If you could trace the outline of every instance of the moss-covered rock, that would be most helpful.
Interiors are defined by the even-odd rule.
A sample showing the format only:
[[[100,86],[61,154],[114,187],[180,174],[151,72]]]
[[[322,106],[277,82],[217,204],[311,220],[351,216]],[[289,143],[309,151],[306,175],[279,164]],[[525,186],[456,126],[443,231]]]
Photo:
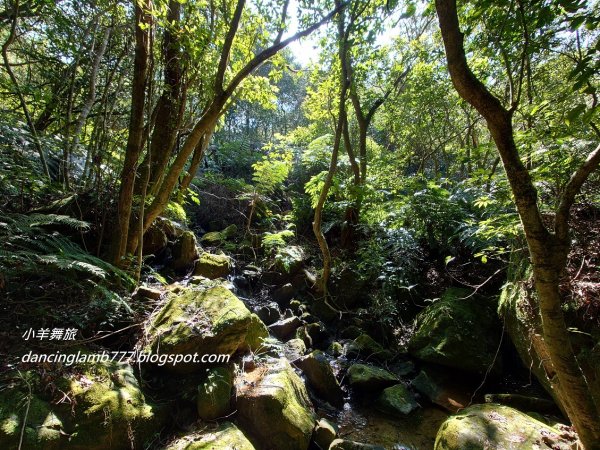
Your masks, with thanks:
[[[304,250],[299,246],[288,246],[277,250],[274,261],[274,266],[277,271],[283,274],[292,275],[300,271],[303,265],[305,258]]]
[[[393,357],[392,353],[384,348],[372,338],[368,335],[363,333],[357,337],[347,345],[346,350],[347,356],[369,360],[374,359],[380,361],[387,361]]]
[[[561,435],[559,431],[525,414],[506,406],[495,404],[478,404],[465,409],[458,414],[450,417],[441,426],[437,435],[434,450],[478,450],[482,449],[499,450],[543,449],[564,450],[573,449],[574,442]]]
[[[360,391],[367,392],[377,391],[397,384],[399,380],[396,375],[384,369],[363,364],[353,364],[348,370],[348,381],[351,387]]]
[[[309,386],[319,397],[338,407],[342,406],[344,397],[343,392],[337,380],[327,357],[320,350],[316,350],[308,355],[295,360],[293,364],[300,368],[308,380]]]
[[[333,341],[329,346],[327,350],[328,353],[335,357],[341,356],[343,353],[343,348],[342,344],[336,341]]]
[[[207,245],[215,246],[220,244],[228,239],[232,238],[237,232],[237,225],[233,224],[227,227],[221,231],[213,231],[205,233],[200,240]]]
[[[147,403],[131,366],[114,362],[87,365],[82,375],[69,379],[69,390],[72,401],[75,406],[74,427],[69,440],[69,446],[64,448],[81,450],[88,449],[130,449],[132,440],[139,449],[161,427],[157,426],[162,414],[158,413],[155,407]]]
[[[485,374],[493,364],[496,374],[501,370],[501,358],[496,356],[500,342],[501,330],[497,317],[494,312],[496,305],[490,300],[476,296],[471,296],[471,291],[458,288],[451,288],[446,290],[441,299],[428,307],[417,318],[417,329],[409,344],[409,350],[412,355],[421,360],[478,374]]]
[[[172,247],[172,259],[169,263],[169,266],[175,270],[183,270],[191,268],[199,255],[198,253],[196,237],[191,231],[185,231],[182,235],[177,238]]]
[[[149,343],[147,349],[153,353],[190,355],[221,354],[231,355],[243,344],[252,320],[250,312],[238,298],[223,286],[216,286],[206,289],[185,289],[177,294],[172,294],[166,304],[151,321],[148,327]],[[187,373],[200,369],[200,365],[180,363],[176,365],[166,363],[164,367],[182,373]]]
[[[13,387],[0,391],[0,449],[17,449],[19,444],[22,430],[23,432],[22,448],[41,448],[51,450],[66,448],[68,435],[67,428],[64,423],[65,417],[61,412],[54,411],[49,403],[30,393],[26,390]],[[27,417],[24,431],[23,424],[25,416]]]
[[[200,256],[198,260],[196,261],[193,274],[197,276],[202,276],[209,279],[224,278],[231,272],[232,264],[231,258],[225,255],[221,255],[204,252]]]
[[[251,319],[245,341],[244,349],[247,349],[253,352],[259,352],[263,347],[264,341],[269,335],[269,331],[267,327],[259,317],[255,314],[251,314]]]
[[[258,366],[251,372],[245,374],[243,380],[237,384],[237,406],[239,422],[243,429],[256,438],[261,447],[282,450],[306,450],[310,443],[315,422],[315,418],[307,392],[302,381],[285,359],[270,361],[267,366]]]
[[[255,448],[242,432],[233,424],[229,422],[223,422],[214,430],[203,428],[200,430],[182,436],[166,446],[165,450],[254,450]]]
[[[22,449],[64,450],[104,449],[115,450],[137,448],[144,448],[144,443],[152,439],[155,431],[160,429],[165,415],[145,399],[131,366],[114,362],[98,363],[77,366],[73,373],[57,379],[54,384],[65,396],[63,402],[57,403],[46,397],[49,393],[42,388],[36,380],[29,379],[29,389],[24,382],[0,393],[0,449],[17,449],[23,432]]]
[[[419,406],[415,399],[414,395],[402,384],[398,384],[383,390],[376,401],[377,408],[383,412],[393,415],[401,416],[405,416],[416,410]]]
[[[198,386],[197,409],[199,417],[204,420],[213,420],[225,416],[231,412],[230,400],[233,386],[233,372],[231,367],[215,367],[207,370],[207,375],[203,382]]]

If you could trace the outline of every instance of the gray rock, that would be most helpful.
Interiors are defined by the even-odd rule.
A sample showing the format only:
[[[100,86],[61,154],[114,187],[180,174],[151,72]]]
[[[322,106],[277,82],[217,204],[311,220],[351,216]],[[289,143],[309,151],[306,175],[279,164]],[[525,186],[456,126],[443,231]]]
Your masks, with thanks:
[[[313,389],[317,396],[327,401],[333,405],[339,407],[343,406],[344,395],[327,358],[321,351],[316,350],[311,353],[294,361],[293,364],[300,368],[308,381],[309,387]]]
[[[300,318],[293,316],[286,319],[280,320],[270,325],[269,328],[270,331],[273,335],[282,340],[288,340],[294,334],[296,330],[301,324]]]
[[[257,308],[255,312],[258,316],[267,326],[277,322],[280,318],[281,315],[278,304],[274,302]]]

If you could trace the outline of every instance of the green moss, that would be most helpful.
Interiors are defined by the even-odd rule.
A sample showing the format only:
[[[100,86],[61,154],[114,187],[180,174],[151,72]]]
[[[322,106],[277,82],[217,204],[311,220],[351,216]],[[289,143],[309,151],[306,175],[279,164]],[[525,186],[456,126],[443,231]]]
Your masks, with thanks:
[[[251,322],[251,313],[240,300],[225,287],[219,285],[204,290],[186,289],[181,293],[172,295],[166,304],[158,314],[149,327],[150,343],[148,350],[165,354],[233,354],[244,341]],[[182,372],[189,372],[199,369],[198,365],[188,364],[182,364],[169,368]]]
[[[269,336],[269,332],[266,326],[259,317],[255,314],[251,314],[251,319],[245,341],[247,348],[253,352],[260,351],[263,347],[264,340]]]
[[[397,384],[399,380],[395,375],[388,371],[381,368],[370,366],[363,364],[353,364],[348,371],[349,384],[356,389],[367,391],[374,391]]]
[[[241,431],[233,424],[228,422],[223,422],[216,431],[205,430],[197,431],[181,437],[166,447],[167,450],[254,450],[254,447]]]
[[[70,439],[70,449],[130,448],[130,439],[143,440],[151,436],[152,432],[155,428],[158,417],[154,407],[146,402],[145,398],[140,389],[132,367],[128,365],[109,362],[86,366],[82,375],[70,380],[70,389],[77,406],[76,410],[74,431]]]
[[[200,256],[196,263],[194,270],[194,275],[203,276],[210,279],[222,278],[227,276],[231,270],[231,259],[225,255],[220,255],[203,252]]]
[[[23,435],[23,449],[40,448],[51,450],[67,449],[72,450],[129,449],[131,438],[140,444],[151,438],[153,432],[162,419],[162,414],[158,414],[154,406],[146,402],[130,366],[111,362],[77,366],[73,374],[56,380],[55,385],[66,394],[67,403],[52,404],[36,393],[36,387],[32,386],[32,395],[21,386],[0,393],[0,449],[18,448],[25,415],[27,419]]]
[[[349,356],[359,356],[362,358],[374,358],[380,361],[385,361],[390,359],[394,356],[387,350],[386,350],[378,343],[367,334],[361,334],[348,345],[346,352]]]
[[[501,331],[494,309],[495,304],[487,299],[471,295],[472,291],[465,289],[451,288],[446,290],[441,299],[428,307],[418,316],[417,329],[409,344],[409,350],[413,356],[425,361],[480,374],[486,373],[490,366],[494,365],[495,373],[499,373],[501,369],[501,359],[496,357]]]
[[[23,428],[23,422],[26,416],[26,423],[23,435],[22,448],[42,448],[51,450],[64,448],[67,434],[61,418],[52,409],[50,404],[36,396],[15,387],[0,394],[0,449],[17,448],[21,439],[21,432]]]
[[[216,367],[208,370],[206,379],[198,386],[197,407],[199,417],[204,420],[213,420],[226,415],[230,412],[230,400],[233,383],[233,374],[231,368],[225,367]]]
[[[524,449],[544,449],[565,450],[573,448],[573,443],[560,436],[558,431],[539,421],[525,414],[506,406],[495,404],[479,404],[465,409],[458,414],[447,419],[441,426],[438,432],[434,448],[436,450],[479,450],[484,448],[513,450]]]
[[[402,384],[397,384],[397,385],[387,388],[381,393],[377,400],[377,406],[382,411],[391,414],[403,416],[409,414],[420,406],[416,402],[414,395]]]
[[[250,387],[237,393],[237,405],[240,422],[245,430],[250,431],[265,448],[276,448],[280,450],[298,450],[308,448],[315,422],[315,418],[312,412],[311,403],[303,383],[285,359],[280,359],[270,365],[266,374],[254,387]]]

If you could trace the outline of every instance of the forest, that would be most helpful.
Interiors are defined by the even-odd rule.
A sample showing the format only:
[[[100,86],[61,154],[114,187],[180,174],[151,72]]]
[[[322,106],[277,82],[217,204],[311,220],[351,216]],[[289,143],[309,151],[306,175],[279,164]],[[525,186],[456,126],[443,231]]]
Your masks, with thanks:
[[[2,0],[0,14],[0,449],[87,450],[320,450],[600,450],[600,1],[578,0]]]

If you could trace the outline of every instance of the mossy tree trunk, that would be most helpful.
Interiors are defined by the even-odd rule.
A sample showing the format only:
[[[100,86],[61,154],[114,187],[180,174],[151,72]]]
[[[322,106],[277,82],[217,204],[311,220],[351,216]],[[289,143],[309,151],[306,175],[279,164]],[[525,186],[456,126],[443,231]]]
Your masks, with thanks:
[[[436,0],[436,8],[445,48],[449,71],[454,86],[462,98],[471,104],[484,118],[499,152],[514,198],[525,234],[532,263],[535,287],[538,295],[543,334],[551,361],[556,371],[552,384],[558,395],[565,403],[563,407],[577,431],[581,442],[587,450],[600,449],[600,415],[589,391],[587,383],[573,351],[561,306],[562,300],[559,289],[560,277],[565,267],[570,244],[568,223],[569,211],[583,183],[600,162],[600,147],[596,148],[581,167],[571,177],[560,199],[554,222],[554,230],[550,230],[544,225],[537,203],[537,191],[534,186],[529,172],[521,160],[514,139],[512,118],[516,103],[508,109],[477,79],[468,66],[464,48],[464,38],[460,28],[455,0]]]

